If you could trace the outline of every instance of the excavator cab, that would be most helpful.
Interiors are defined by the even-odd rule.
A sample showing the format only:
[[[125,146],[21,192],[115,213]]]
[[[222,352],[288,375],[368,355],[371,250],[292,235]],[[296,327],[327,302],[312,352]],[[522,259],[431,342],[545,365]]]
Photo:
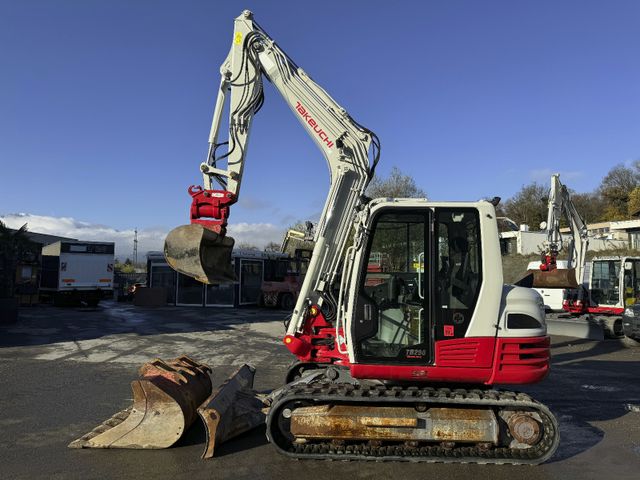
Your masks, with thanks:
[[[439,340],[463,338],[475,310],[482,282],[480,234],[480,220],[478,211],[472,208],[397,208],[392,206],[377,210],[367,248],[368,253],[363,254],[356,309],[356,321],[352,324],[356,358],[360,362],[384,362],[388,364],[404,364],[433,365],[435,352],[434,345]]]

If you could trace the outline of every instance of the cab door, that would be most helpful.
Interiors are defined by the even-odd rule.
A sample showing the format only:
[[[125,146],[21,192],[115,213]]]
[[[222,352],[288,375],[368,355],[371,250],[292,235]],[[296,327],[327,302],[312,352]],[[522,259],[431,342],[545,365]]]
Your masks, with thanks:
[[[395,208],[380,209],[374,219],[358,281],[358,293],[352,327],[356,363],[429,364],[433,359],[432,326],[429,296],[432,273],[430,258],[432,214],[431,209],[409,208],[403,209]]]

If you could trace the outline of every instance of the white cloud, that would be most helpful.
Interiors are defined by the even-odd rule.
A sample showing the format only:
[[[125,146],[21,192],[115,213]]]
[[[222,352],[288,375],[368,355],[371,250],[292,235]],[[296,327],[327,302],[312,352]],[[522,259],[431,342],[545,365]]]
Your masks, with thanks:
[[[282,243],[285,228],[269,223],[244,223],[230,223],[227,228],[228,234],[234,238],[236,244],[247,243],[262,248],[270,242]]]
[[[21,213],[15,214],[0,215],[0,219],[10,228],[18,228],[27,223],[29,231],[90,241],[102,241],[115,242],[116,255],[120,257],[132,257],[133,251],[134,229],[118,230],[108,226],[78,220],[71,217],[57,217]],[[281,242],[285,229],[269,223],[236,223],[228,226],[229,235],[233,236],[237,243],[247,243],[262,248],[269,242]],[[159,228],[138,229],[138,250],[139,260],[143,259],[147,251],[159,251],[163,249],[164,240],[169,229]]]

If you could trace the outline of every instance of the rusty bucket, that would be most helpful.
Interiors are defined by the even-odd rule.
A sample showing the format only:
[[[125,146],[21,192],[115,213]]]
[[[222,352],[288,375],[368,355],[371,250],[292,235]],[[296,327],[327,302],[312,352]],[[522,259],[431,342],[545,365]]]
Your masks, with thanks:
[[[210,394],[212,389],[209,367],[185,356],[165,362],[161,358],[145,364],[139,369],[140,379],[132,382],[133,397],[133,405],[117,413],[88,433],[69,444],[69,448],[110,448],[155,449],[167,448],[177,442],[197,417],[197,409]]]
[[[170,231],[165,240],[164,251],[165,257],[169,265],[175,270],[206,284],[220,284],[236,282],[236,277],[231,262],[231,255],[234,243],[234,239],[225,235],[221,235],[199,224],[195,223],[178,227]]]
[[[529,275],[533,275],[533,288],[578,288],[578,283],[576,277],[575,267],[568,269],[554,269],[549,271],[535,270],[528,270],[523,278]]]
[[[197,411],[205,426],[207,439],[202,458],[205,459],[213,457],[215,448],[218,444],[255,428],[265,423],[265,419],[269,408],[265,399],[266,395],[259,394],[253,388],[255,368],[249,365],[245,364],[223,383],[203,404]]]

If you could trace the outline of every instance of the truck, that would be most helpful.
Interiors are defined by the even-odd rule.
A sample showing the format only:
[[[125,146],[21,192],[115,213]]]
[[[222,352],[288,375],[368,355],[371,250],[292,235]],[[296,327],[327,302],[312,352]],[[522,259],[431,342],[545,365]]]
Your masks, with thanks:
[[[59,241],[42,247],[42,268],[40,284],[40,295],[43,299],[52,301],[54,305],[61,306],[80,305],[97,306],[101,299],[113,296],[114,261],[114,242],[66,241]]]

